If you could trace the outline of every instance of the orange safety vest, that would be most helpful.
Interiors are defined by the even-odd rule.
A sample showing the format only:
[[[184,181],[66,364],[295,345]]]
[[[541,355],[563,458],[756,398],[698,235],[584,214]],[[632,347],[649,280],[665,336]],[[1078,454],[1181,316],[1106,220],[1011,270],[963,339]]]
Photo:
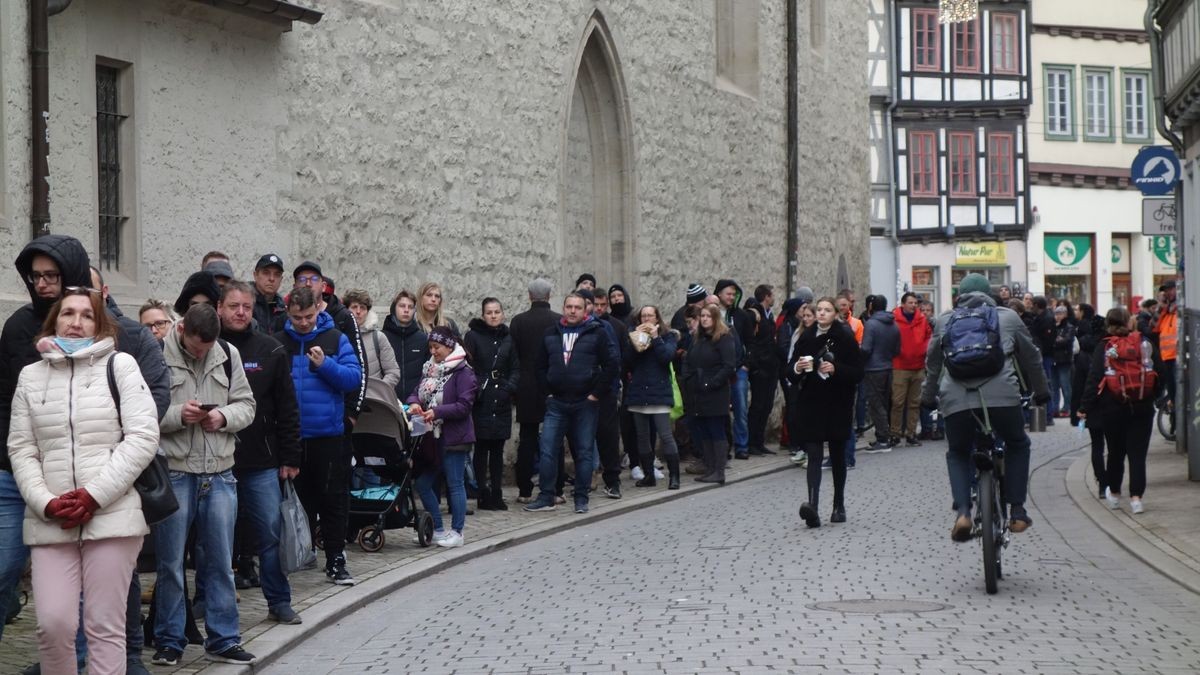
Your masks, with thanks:
[[[1173,311],[1162,313],[1159,318],[1157,327],[1155,332],[1159,333],[1159,342],[1160,356],[1162,360],[1176,360],[1177,356],[1177,313]]]
[[[847,317],[847,322],[854,333],[856,339],[861,346],[864,332],[864,326],[862,321],[852,316]]]

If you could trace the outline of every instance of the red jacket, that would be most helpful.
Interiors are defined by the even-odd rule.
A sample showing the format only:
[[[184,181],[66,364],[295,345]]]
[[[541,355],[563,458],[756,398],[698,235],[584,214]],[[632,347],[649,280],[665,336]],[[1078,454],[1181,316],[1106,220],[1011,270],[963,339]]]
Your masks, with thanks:
[[[931,337],[932,329],[923,312],[918,310],[911,321],[907,319],[901,309],[897,307],[893,311],[894,318],[900,332],[900,352],[893,360],[893,368],[900,370],[924,370],[926,354]]]

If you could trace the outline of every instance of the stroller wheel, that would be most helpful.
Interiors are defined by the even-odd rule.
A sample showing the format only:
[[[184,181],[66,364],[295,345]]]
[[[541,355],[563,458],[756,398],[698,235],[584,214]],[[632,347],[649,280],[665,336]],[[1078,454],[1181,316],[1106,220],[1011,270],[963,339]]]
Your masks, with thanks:
[[[314,527],[313,536],[313,542],[317,549],[322,550],[324,549],[324,545],[323,540],[320,523],[319,523]]]
[[[434,525],[432,516],[427,512],[421,512],[416,525],[418,542],[421,547],[427,547],[432,544]]]
[[[375,526],[368,526],[359,531],[358,538],[358,543],[363,550],[367,552],[376,552],[382,549],[385,541],[385,536],[384,531]]]

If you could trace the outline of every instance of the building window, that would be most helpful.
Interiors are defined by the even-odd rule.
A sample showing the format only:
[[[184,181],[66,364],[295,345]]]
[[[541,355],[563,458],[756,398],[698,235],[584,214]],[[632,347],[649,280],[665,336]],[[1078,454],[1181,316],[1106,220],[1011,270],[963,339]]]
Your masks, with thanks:
[[[910,192],[913,197],[936,197],[938,193],[937,166],[937,140],[935,132],[909,132],[910,174]]]
[[[991,71],[997,74],[1019,74],[1018,45],[1018,24],[1017,15],[1006,13],[992,13],[992,58]]]
[[[1107,71],[1095,70],[1084,70],[1084,138],[1094,140],[1112,140],[1113,134],[1111,115],[1111,73]]]
[[[1045,76],[1046,136],[1051,137],[1074,137],[1073,120],[1073,69],[1063,68],[1046,68]]]
[[[98,212],[99,242],[98,247],[100,266],[103,270],[120,270],[122,229],[126,218],[122,215],[121,127],[127,115],[122,114],[120,84],[121,72],[119,68],[103,65],[96,65]]]
[[[716,83],[719,88],[756,99],[759,92],[759,26],[760,0],[716,0]]]
[[[950,197],[975,197],[977,193],[975,181],[975,167],[976,163],[975,146],[975,132],[953,132],[949,134],[950,164]]]
[[[980,73],[980,54],[979,23],[977,19],[953,24],[953,35],[954,71],[966,73]]]
[[[1124,93],[1124,134],[1127,139],[1144,140],[1148,139],[1150,135],[1149,124],[1149,75],[1141,72],[1135,73],[1130,72],[1123,75]]]
[[[941,67],[940,58],[940,25],[938,21],[938,9],[913,9],[912,14],[913,68],[917,71],[939,71]]]
[[[1014,157],[1013,153],[1014,135],[1010,133],[994,133],[989,135],[988,162],[989,160],[988,195],[994,198],[1004,197],[1009,198],[1014,197]]]

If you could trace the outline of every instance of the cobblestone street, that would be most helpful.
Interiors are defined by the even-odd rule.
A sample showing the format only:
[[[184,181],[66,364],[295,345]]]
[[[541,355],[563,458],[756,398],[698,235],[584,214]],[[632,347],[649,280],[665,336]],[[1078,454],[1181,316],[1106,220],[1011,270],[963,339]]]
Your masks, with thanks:
[[[1019,672],[1024,673],[1193,672],[1200,661],[1200,599],[1121,550],[1068,499],[1063,479],[1083,440],[1062,425],[1035,436],[1030,511],[1036,525],[1006,549],[1006,576],[996,597],[984,593],[978,544],[953,544],[946,535],[951,521],[942,442],[861,458],[848,480],[848,523],[807,530],[796,516],[804,473],[790,470],[622,515],[478,558],[408,586],[357,611],[284,654],[264,672],[283,674],[449,672],[541,673],[564,672],[687,673],[708,672]],[[904,609],[902,602],[879,607],[849,605],[850,612],[815,609],[817,603],[872,599],[929,602],[928,611],[877,613],[875,609]],[[1152,485],[1147,496],[1147,512],[1154,508]],[[820,511],[828,518],[828,497]]]

